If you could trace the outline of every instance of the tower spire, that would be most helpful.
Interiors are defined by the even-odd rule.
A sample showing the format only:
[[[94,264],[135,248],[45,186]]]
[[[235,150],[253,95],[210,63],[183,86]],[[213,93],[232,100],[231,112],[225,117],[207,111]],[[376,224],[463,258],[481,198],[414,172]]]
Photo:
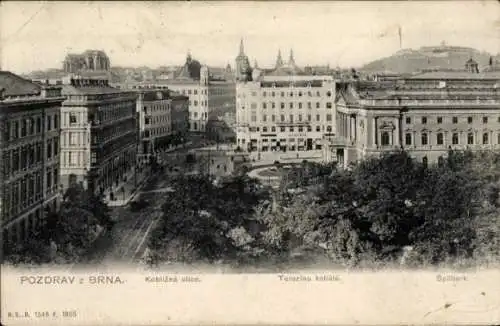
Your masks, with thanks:
[[[281,50],[279,48],[276,62],[276,68],[281,67],[283,64],[283,62],[281,54]]]
[[[242,37],[240,41],[239,54],[240,56],[244,56],[245,55],[244,52],[244,46],[243,39]]]
[[[293,49],[290,49],[289,64],[291,65],[295,65],[293,51]]]

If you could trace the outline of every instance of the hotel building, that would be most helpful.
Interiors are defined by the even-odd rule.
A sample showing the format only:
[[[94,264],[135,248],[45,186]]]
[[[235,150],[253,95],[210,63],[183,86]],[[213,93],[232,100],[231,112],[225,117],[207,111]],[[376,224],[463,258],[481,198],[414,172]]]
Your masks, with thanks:
[[[63,103],[61,110],[61,181],[64,187],[77,182],[81,183],[93,192],[102,192],[118,184],[135,165],[138,138],[136,120],[136,105],[137,93],[130,91],[124,91],[109,86],[107,78],[75,76],[69,76],[63,80],[63,94],[66,99]]]
[[[362,159],[367,156],[402,148],[409,151],[415,158],[427,161],[438,161],[445,156],[449,149],[465,150],[500,149],[500,74],[496,72],[479,72],[476,63],[470,60],[466,66],[466,72],[430,72],[390,82],[362,82],[340,85],[337,100],[337,138],[331,141],[326,150],[329,160],[337,160],[343,164]]]
[[[237,137],[237,146],[243,150],[253,152],[277,152],[322,150],[322,138],[335,135],[336,117],[334,103],[336,96],[336,83],[332,76],[321,76],[305,75],[303,71],[296,66],[292,50],[288,62],[284,64],[279,51],[274,70],[267,71],[254,68],[251,77],[247,75],[248,79],[237,83],[236,92],[236,99],[237,111],[236,115]]]
[[[59,184],[60,165],[59,161],[60,149],[60,107],[65,98],[61,96],[61,86],[51,86],[43,87],[9,72],[0,71],[0,124],[1,128],[0,139],[0,148],[2,156],[2,162],[0,168],[0,214],[4,248],[8,249],[11,243],[21,242],[44,224],[45,208],[53,211],[57,210],[60,197]]]

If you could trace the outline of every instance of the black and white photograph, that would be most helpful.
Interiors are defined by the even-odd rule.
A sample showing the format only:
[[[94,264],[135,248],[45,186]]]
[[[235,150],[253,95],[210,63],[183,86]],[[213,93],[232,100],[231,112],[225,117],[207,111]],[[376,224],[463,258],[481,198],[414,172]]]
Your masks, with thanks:
[[[359,324],[456,322],[500,323],[500,3],[496,1],[191,1],[73,1],[7,1],[0,3],[0,180],[1,266],[10,276],[3,271],[2,290],[2,325],[70,324],[241,323],[278,323],[280,319],[269,312],[273,295],[314,297],[311,301],[327,305],[305,287],[340,287],[346,292],[361,272],[394,274],[393,282],[413,283],[409,273],[430,273],[432,281],[406,290],[419,309],[390,319],[391,311],[381,307],[380,314],[343,312],[347,319],[336,319],[323,309],[317,316],[304,300],[282,305],[275,314],[294,312],[286,322]],[[179,305],[209,282],[210,274],[229,278],[244,274],[250,277],[275,277],[268,285],[237,284],[235,297],[201,295],[214,309],[197,309],[192,317],[148,308],[148,313],[124,316],[139,308],[142,288],[177,286]],[[366,278],[363,284],[373,283],[373,290],[353,290],[346,301],[385,296],[402,306],[406,284],[385,289]],[[87,309],[100,296],[122,315]],[[65,308],[42,308],[33,299],[45,300],[45,307],[54,299]],[[93,291],[88,303],[77,286]],[[223,306],[232,302],[241,319]],[[426,290],[436,306],[425,307]],[[486,279],[478,279],[478,272],[495,271]],[[471,294],[457,299],[449,291],[459,291]],[[451,297],[438,304],[439,290]],[[129,279],[120,270],[132,272],[140,281]],[[252,295],[261,298],[243,308]],[[163,302],[177,303],[171,296]]]

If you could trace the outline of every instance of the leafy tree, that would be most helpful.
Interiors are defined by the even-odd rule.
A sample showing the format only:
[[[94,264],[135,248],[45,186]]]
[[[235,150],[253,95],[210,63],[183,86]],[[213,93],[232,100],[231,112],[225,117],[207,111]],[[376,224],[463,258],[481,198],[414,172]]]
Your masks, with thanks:
[[[415,223],[410,205],[414,200],[423,179],[425,173],[422,166],[414,162],[406,152],[401,151],[384,155],[379,158],[372,158],[362,162],[354,169],[355,183],[364,221],[371,225],[370,230],[377,238],[379,248],[389,245],[406,246],[409,242],[408,233]]]
[[[164,252],[166,247],[174,243],[180,248],[190,248],[192,256],[198,259],[205,259],[212,262],[222,259],[234,259],[238,256],[238,252],[246,249],[235,235],[234,230],[246,229],[248,220],[253,212],[253,208],[266,194],[259,186],[257,182],[245,176],[238,176],[222,181],[220,185],[214,185],[213,180],[209,177],[202,175],[194,176],[182,176],[172,182],[176,192],[169,194],[169,197],[163,207],[163,219],[151,239],[150,247],[158,252]],[[186,260],[186,257],[177,256],[173,259]]]
[[[7,261],[21,263],[32,263],[36,264],[53,262],[58,263],[66,263],[76,261],[81,254],[87,250],[99,231],[103,226],[110,228],[112,224],[109,209],[102,199],[88,192],[80,185],[75,184],[65,191],[59,212],[54,212],[47,209],[45,212],[46,225],[39,232],[29,237],[26,242],[15,247],[7,257]]]

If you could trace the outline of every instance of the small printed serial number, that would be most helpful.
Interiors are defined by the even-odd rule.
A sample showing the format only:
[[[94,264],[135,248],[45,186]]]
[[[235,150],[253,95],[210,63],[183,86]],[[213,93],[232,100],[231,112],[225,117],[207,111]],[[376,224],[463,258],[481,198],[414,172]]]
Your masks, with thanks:
[[[77,318],[77,310],[64,310],[62,311],[51,311],[53,312],[45,311],[32,311],[34,312],[24,311],[8,312],[7,315],[8,318],[49,318]]]

